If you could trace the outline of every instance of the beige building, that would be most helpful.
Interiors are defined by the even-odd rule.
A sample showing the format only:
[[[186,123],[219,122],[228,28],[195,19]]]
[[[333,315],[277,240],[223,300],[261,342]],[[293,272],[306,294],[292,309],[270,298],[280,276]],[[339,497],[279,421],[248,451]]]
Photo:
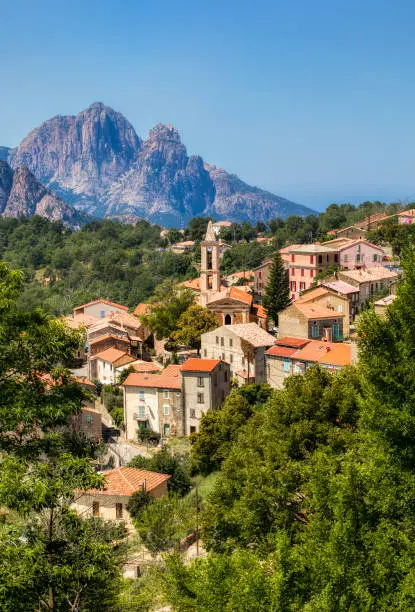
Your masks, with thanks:
[[[350,310],[350,302],[348,297],[337,292],[322,286],[318,286],[303,293],[297,302],[297,304],[314,304],[325,308],[331,310],[335,313],[344,313],[343,331],[344,335],[348,335],[350,330],[351,315]]]
[[[113,346],[90,358],[89,363],[89,378],[92,380],[98,380],[103,384],[108,385],[117,383],[117,371],[123,366],[128,367],[129,364],[136,361],[136,357],[133,356],[126,351],[116,348]]]
[[[120,304],[115,303],[105,299],[98,299],[74,308],[73,315],[73,319],[88,317],[93,317],[98,320],[109,316],[116,313],[128,312],[128,307]]]
[[[201,353],[203,358],[214,359],[219,359],[229,363],[231,375],[235,376],[240,372],[245,373],[251,380],[254,376],[257,383],[265,382],[265,365],[264,354],[266,349],[274,344],[275,340],[273,336],[269,334],[255,323],[247,323],[245,324],[225,325],[201,335]]]
[[[120,467],[103,473],[105,480],[105,485],[102,490],[92,489],[84,491],[76,491],[77,498],[72,506],[82,517],[100,517],[107,520],[125,521],[127,526],[131,529],[131,519],[127,510],[127,505],[131,496],[138,491],[147,491],[152,497],[159,498],[167,494],[167,482],[171,476],[130,467]]]
[[[291,305],[279,314],[279,337],[286,337],[303,338],[319,340],[325,338],[330,341],[338,341],[343,339],[344,333],[344,321],[346,316],[344,312],[337,312],[329,308],[317,304],[299,301]]]
[[[349,302],[349,321],[351,324],[354,320],[359,310],[359,289],[356,287],[345,282],[345,281],[333,278],[333,280],[327,281],[322,280],[320,286],[328,289],[332,292],[336,293],[340,296],[347,298]],[[346,325],[346,318],[345,320],[345,327]]]
[[[294,374],[304,374],[307,368],[312,367],[315,363],[332,372],[352,364],[354,360],[354,348],[351,344],[341,343],[335,343],[305,339],[286,337],[277,340],[276,345],[266,351],[267,383],[272,387],[278,389],[282,389],[286,378]]]
[[[386,316],[387,309],[393,302],[396,298],[397,296],[393,294],[392,294],[378,300],[374,302],[374,309],[375,313],[382,317]]]
[[[268,282],[269,275],[272,265],[272,259],[266,259],[258,267],[253,270],[254,276],[254,293],[260,296],[262,296],[265,290],[266,286]]]
[[[184,432],[186,436],[199,431],[200,421],[201,417],[209,410],[213,410],[222,404],[230,391],[230,385],[231,377],[229,364],[217,359],[207,359],[191,358],[186,361],[182,368],[184,411]]]

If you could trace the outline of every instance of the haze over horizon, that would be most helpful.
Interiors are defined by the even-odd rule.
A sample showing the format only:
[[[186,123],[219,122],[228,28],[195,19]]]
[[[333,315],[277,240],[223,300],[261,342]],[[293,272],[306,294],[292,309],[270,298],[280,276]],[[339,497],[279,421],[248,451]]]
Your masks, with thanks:
[[[291,3],[260,1],[254,5],[245,1],[212,2],[202,6],[185,0],[175,4],[162,0],[151,5],[127,0],[118,6],[93,0],[86,5],[77,0],[57,12],[56,3],[46,0],[35,4],[24,0],[14,3],[1,2],[0,53],[4,92],[0,122],[0,145],[15,146],[37,125],[57,114],[75,114],[98,100],[123,113],[143,138],[158,121],[176,126],[189,152],[199,154],[207,161],[234,173],[250,183],[320,211],[333,201],[358,203],[368,198],[390,201],[415,199],[413,135],[414,51],[412,28],[415,16],[415,4],[402,0],[397,7],[384,0],[362,3],[352,0],[342,7],[325,0]]]

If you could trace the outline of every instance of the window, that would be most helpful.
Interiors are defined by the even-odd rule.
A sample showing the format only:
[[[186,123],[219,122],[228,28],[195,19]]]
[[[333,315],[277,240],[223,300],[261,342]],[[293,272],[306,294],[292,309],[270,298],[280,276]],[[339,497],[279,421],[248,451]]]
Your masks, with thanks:
[[[207,357],[207,349],[204,349],[203,351],[204,357]]]
[[[233,341],[230,337],[229,342],[229,346],[231,349],[233,345]]]
[[[216,344],[219,345],[219,338],[220,337],[216,336]]]
[[[200,405],[200,403],[204,403],[204,394],[202,393],[198,393],[197,396],[197,401]]]
[[[360,256],[359,252],[356,256],[356,262],[359,263],[360,263]]]
[[[291,254],[291,262],[294,262],[295,260],[295,254]]]
[[[233,363],[233,356],[234,355],[230,354],[229,359],[230,363]]]
[[[373,257],[373,262],[377,262],[377,254],[374,254]]]
[[[117,503],[115,504],[116,510],[116,519],[122,519],[123,515],[123,510],[122,503]]]
[[[168,404],[164,405],[163,408],[164,416],[169,416],[169,408],[170,408]]]
[[[204,378],[202,377],[198,377],[197,380],[197,386],[200,387],[204,387]]]
[[[336,253],[334,256],[334,262],[337,263],[339,262],[339,255]]]
[[[140,405],[138,408],[139,412],[139,418],[145,418],[145,406]]]
[[[196,433],[196,427],[194,426],[190,426],[190,434],[195,433]]]
[[[165,399],[169,399],[169,390],[164,390],[163,393],[163,398]]]
[[[314,262],[314,256],[312,255],[310,255],[310,264],[313,264]]]
[[[196,418],[195,409],[190,409],[190,418]]]
[[[228,374],[227,370],[224,370],[224,381],[227,382],[228,380]]]
[[[94,501],[92,505],[92,510],[94,518],[99,516],[99,502]]]
[[[318,262],[320,265],[323,261],[323,257],[324,256],[320,255],[318,257]]]
[[[296,281],[291,281],[291,289],[292,291],[296,291]]]
[[[105,311],[101,310],[100,313],[100,318],[104,318],[105,316]]]
[[[344,261],[345,263],[348,262],[348,256],[346,253],[344,256]]]
[[[92,424],[93,418],[91,414],[86,414],[86,416],[85,420],[86,424],[90,425]]]
[[[360,253],[361,251],[361,245],[359,245],[361,244],[357,245],[357,252]]]
[[[221,337],[221,343],[220,341],[221,346],[224,346],[224,337]]]
[[[284,359],[283,364],[283,369],[285,372],[289,372],[290,370],[290,360],[288,359]]]
[[[291,294],[291,300],[295,300],[295,294]]]
[[[339,313],[340,312],[343,312],[343,306],[340,304],[339,304],[337,309]]]
[[[167,424],[164,424],[163,430],[164,436],[169,436],[170,430],[170,425],[166,423]]]
[[[291,275],[294,276],[295,276],[295,268],[291,268]]]
[[[262,277],[262,271],[258,271],[258,278],[261,279]]]
[[[305,282],[300,282],[300,290],[304,290],[305,288]]]
[[[301,269],[301,276],[304,276],[304,269]]]
[[[314,276],[314,270],[310,270],[310,278],[313,278]]]
[[[144,402],[145,400],[145,395],[144,391],[139,391],[139,398],[140,402]]]
[[[312,328],[312,336],[313,338],[317,338],[319,335],[319,329],[317,325],[313,325]]]

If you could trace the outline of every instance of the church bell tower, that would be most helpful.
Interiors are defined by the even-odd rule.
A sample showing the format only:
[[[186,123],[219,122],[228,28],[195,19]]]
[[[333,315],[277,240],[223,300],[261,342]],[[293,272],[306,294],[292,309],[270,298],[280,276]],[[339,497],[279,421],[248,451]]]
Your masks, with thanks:
[[[205,240],[201,242],[201,276],[200,274],[201,303],[204,307],[207,305],[209,292],[219,292],[221,287],[220,270],[220,244],[217,240],[213,227],[212,221],[209,221],[207,230]]]

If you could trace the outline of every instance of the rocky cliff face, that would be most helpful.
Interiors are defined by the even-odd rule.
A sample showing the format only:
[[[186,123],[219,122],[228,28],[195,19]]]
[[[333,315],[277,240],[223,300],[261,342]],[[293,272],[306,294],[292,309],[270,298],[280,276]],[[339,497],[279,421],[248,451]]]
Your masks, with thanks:
[[[10,147],[0,146],[0,161],[7,161],[10,150]]]
[[[0,215],[12,217],[25,216],[27,217],[36,214],[46,217],[52,221],[62,220],[70,226],[77,227],[86,221],[83,215],[65,203],[51,191],[45,188],[25,166],[21,166],[14,170],[5,162],[0,160]]]
[[[0,159],[7,154],[10,165],[15,168],[25,164],[37,178],[69,203],[96,216],[141,217],[166,225],[184,225],[191,217],[210,214],[218,219],[253,222],[293,214],[305,215],[314,211],[257,188],[249,186],[237,177],[207,164],[198,156],[189,156],[177,130],[171,126],[158,124],[151,130],[147,139],[143,141],[138,137],[130,123],[119,113],[98,102],[75,116],[56,116],[32,131],[15,150],[0,152]]]

